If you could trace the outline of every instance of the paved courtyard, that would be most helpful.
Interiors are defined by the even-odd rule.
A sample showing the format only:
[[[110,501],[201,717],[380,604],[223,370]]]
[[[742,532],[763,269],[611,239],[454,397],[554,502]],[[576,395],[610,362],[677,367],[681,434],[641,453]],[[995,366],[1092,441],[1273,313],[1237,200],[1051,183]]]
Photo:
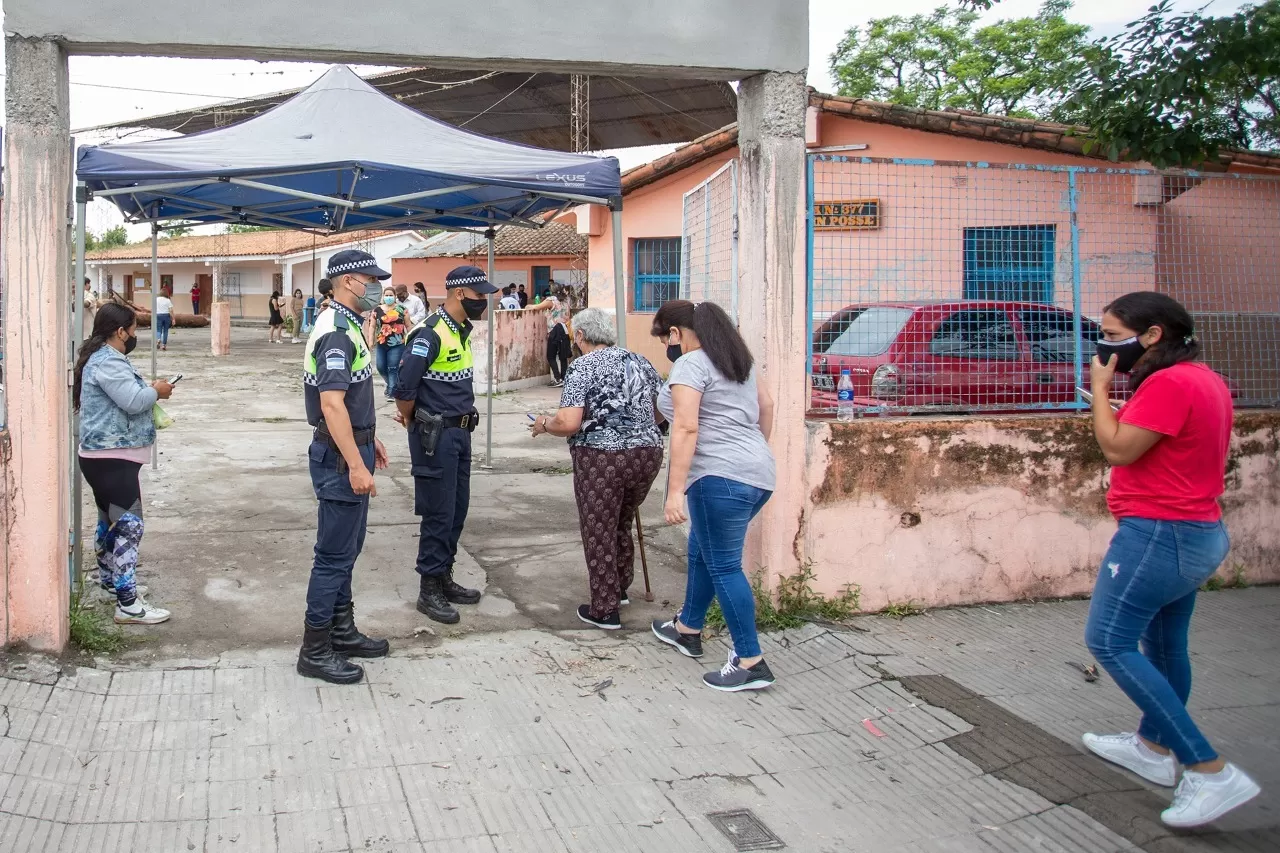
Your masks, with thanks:
[[[293,671],[313,506],[300,462],[306,434],[291,398],[299,349],[253,344],[237,329],[238,355],[222,362],[176,345],[163,369],[186,372],[158,472],[147,474],[148,527],[142,575],[176,618],[116,660],[0,656],[0,851],[312,851],[585,851],[714,851],[785,849],[808,853],[1275,852],[1280,836],[1280,588],[1206,593],[1192,631],[1197,681],[1191,702],[1212,740],[1263,784],[1263,795],[1207,832],[1174,834],[1157,822],[1169,794],[1080,752],[1082,731],[1133,728],[1133,710],[1107,677],[1090,684],[1068,662],[1089,662],[1081,638],[1087,603],[1020,604],[935,612],[907,618],[863,617],[845,631],[813,626],[764,638],[777,686],[756,694],[719,694],[700,685],[699,675],[724,661],[724,641],[710,641],[701,663],[685,659],[647,634],[647,619],[670,612],[682,589],[679,532],[661,527],[653,500],[646,510],[657,601],[631,605],[619,634],[582,630],[570,613],[585,589],[563,444],[530,444],[517,431],[525,409],[552,404],[546,390],[503,395],[494,468],[482,474],[466,539],[468,576],[486,587],[488,604],[466,610],[461,628],[414,632],[427,624],[412,608],[414,530],[403,447],[380,484],[375,526],[355,581],[363,626],[393,636],[393,657],[367,663],[367,682],[342,688],[299,678]]]

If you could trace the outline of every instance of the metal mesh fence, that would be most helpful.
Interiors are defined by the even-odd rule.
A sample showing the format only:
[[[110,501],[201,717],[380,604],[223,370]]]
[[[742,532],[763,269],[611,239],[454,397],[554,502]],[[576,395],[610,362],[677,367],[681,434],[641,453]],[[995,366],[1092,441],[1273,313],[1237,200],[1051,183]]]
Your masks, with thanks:
[[[1280,180],[1264,177],[1100,168],[889,160],[812,154],[809,164],[809,254],[811,409],[819,414],[836,410],[836,389],[843,369],[850,372],[856,414],[1074,409],[1086,406],[1076,389],[1085,386],[1104,307],[1119,295],[1140,290],[1168,293],[1191,311],[1205,361],[1227,379],[1238,407],[1280,405]],[[1126,394],[1122,376],[1116,394]]]
[[[684,195],[680,277],[680,296],[696,302],[707,301],[716,302],[736,320],[738,312],[737,260],[738,256],[737,161],[731,161],[704,182]]]

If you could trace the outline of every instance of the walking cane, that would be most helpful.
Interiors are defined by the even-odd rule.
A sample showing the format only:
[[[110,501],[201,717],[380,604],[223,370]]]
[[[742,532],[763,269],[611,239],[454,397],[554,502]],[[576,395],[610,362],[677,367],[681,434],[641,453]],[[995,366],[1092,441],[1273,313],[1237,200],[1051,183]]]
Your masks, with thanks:
[[[635,516],[640,555],[641,556],[643,576],[645,588],[644,598],[646,602],[652,602],[654,598],[651,588],[647,563],[647,559],[644,545],[643,530],[639,510],[637,509]]]

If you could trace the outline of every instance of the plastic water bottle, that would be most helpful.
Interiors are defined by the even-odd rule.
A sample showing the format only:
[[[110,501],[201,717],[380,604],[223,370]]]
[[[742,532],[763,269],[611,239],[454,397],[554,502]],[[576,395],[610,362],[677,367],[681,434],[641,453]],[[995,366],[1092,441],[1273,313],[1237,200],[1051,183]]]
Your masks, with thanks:
[[[837,420],[845,422],[854,421],[854,389],[849,369],[842,369],[837,388]]]

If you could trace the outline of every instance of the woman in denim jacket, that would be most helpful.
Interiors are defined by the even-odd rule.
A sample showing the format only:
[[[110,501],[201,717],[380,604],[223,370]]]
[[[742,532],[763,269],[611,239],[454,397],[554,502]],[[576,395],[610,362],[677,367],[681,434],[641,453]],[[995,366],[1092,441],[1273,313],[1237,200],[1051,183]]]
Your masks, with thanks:
[[[99,514],[95,542],[100,585],[116,595],[115,623],[121,624],[156,624],[170,619],[169,611],[150,606],[140,596],[145,590],[136,584],[136,569],[143,526],[139,471],[150,456],[155,437],[152,409],[158,399],[168,399],[174,388],[165,380],[147,384],[126,357],[137,345],[135,313],[119,304],[106,304],[95,317],[92,336],[81,346],[74,373],[73,403],[80,416],[79,465],[94,495]]]

